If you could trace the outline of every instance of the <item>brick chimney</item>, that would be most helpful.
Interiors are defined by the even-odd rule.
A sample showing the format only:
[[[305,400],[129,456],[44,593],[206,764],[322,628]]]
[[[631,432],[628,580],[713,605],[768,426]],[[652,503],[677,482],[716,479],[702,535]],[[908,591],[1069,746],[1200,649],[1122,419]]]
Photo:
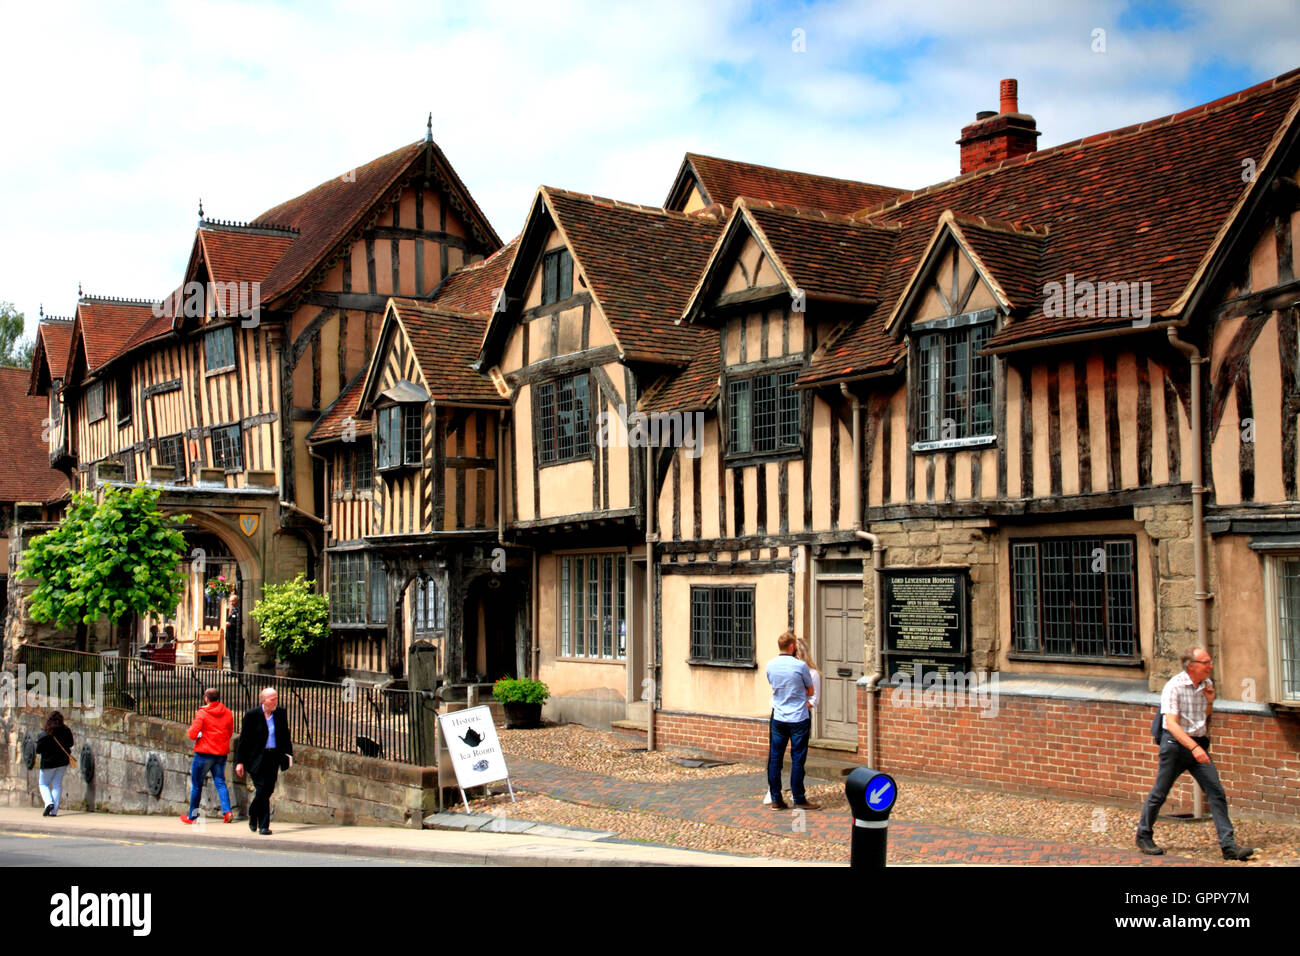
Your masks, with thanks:
[[[1020,113],[1018,107],[1018,84],[1016,79],[1002,79],[1000,86],[1000,107],[998,112],[984,111],[977,112],[976,121],[963,128],[958,143],[961,153],[961,174],[998,164],[1003,160],[1033,152],[1036,148],[1036,138],[1041,135],[1032,116]]]

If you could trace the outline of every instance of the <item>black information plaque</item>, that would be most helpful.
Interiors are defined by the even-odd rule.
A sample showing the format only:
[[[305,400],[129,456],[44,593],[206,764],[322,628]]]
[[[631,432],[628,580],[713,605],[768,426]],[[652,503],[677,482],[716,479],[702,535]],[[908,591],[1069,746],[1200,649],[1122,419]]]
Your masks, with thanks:
[[[968,570],[964,568],[936,568],[932,569],[883,569],[885,624],[884,656],[886,681],[894,683],[897,675],[920,681],[928,673],[964,673],[970,670]]]

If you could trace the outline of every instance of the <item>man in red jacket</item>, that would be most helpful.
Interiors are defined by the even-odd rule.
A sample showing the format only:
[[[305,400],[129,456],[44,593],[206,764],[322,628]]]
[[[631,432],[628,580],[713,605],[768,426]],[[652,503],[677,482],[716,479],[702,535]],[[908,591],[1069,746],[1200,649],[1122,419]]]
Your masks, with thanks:
[[[228,789],[225,778],[225,767],[233,731],[233,714],[220,700],[219,690],[210,687],[204,694],[206,705],[198,709],[187,735],[196,742],[191,774],[192,782],[189,812],[179,818],[186,824],[193,823],[197,813],[204,783],[209,770],[211,770],[226,824],[233,820]]]

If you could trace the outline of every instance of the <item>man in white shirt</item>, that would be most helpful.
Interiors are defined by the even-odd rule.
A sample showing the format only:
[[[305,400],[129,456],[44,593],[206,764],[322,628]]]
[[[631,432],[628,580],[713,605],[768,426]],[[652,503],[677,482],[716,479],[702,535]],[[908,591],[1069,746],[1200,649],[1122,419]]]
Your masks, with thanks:
[[[773,689],[768,770],[768,779],[772,810],[786,810],[787,806],[782,799],[781,774],[787,742],[791,745],[791,788],[795,809],[818,810],[821,805],[807,802],[804,787],[804,771],[811,729],[811,718],[808,699],[814,692],[814,685],[808,665],[795,656],[797,639],[793,633],[787,631],[778,638],[779,655],[767,664],[766,675]]]
[[[1184,770],[1190,772],[1208,798],[1224,860],[1248,860],[1255,848],[1238,846],[1228,813],[1226,797],[1217,770],[1209,756],[1208,722],[1216,692],[1211,679],[1212,659],[1203,648],[1193,647],[1183,653],[1181,661],[1185,669],[1167,682],[1161,694],[1161,713],[1164,723],[1161,739],[1156,780],[1143,808],[1137,831],[1136,844],[1144,854],[1160,855],[1165,852],[1153,842],[1153,830],[1159,811],[1173,785]]]

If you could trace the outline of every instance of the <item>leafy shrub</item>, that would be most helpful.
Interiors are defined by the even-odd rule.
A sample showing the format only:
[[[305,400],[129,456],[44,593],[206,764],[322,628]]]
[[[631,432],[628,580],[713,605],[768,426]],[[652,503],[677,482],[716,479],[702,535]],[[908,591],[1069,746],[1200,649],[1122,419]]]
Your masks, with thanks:
[[[517,703],[540,704],[549,698],[549,690],[543,682],[529,678],[516,679],[508,678],[502,678],[494,683],[492,693],[495,699],[503,703]]]
[[[264,595],[251,612],[251,617],[259,624],[261,645],[281,660],[308,653],[327,640],[329,629],[328,596],[312,592],[315,582],[306,580],[304,573],[300,572],[295,579],[278,585],[268,584],[264,586]]]

